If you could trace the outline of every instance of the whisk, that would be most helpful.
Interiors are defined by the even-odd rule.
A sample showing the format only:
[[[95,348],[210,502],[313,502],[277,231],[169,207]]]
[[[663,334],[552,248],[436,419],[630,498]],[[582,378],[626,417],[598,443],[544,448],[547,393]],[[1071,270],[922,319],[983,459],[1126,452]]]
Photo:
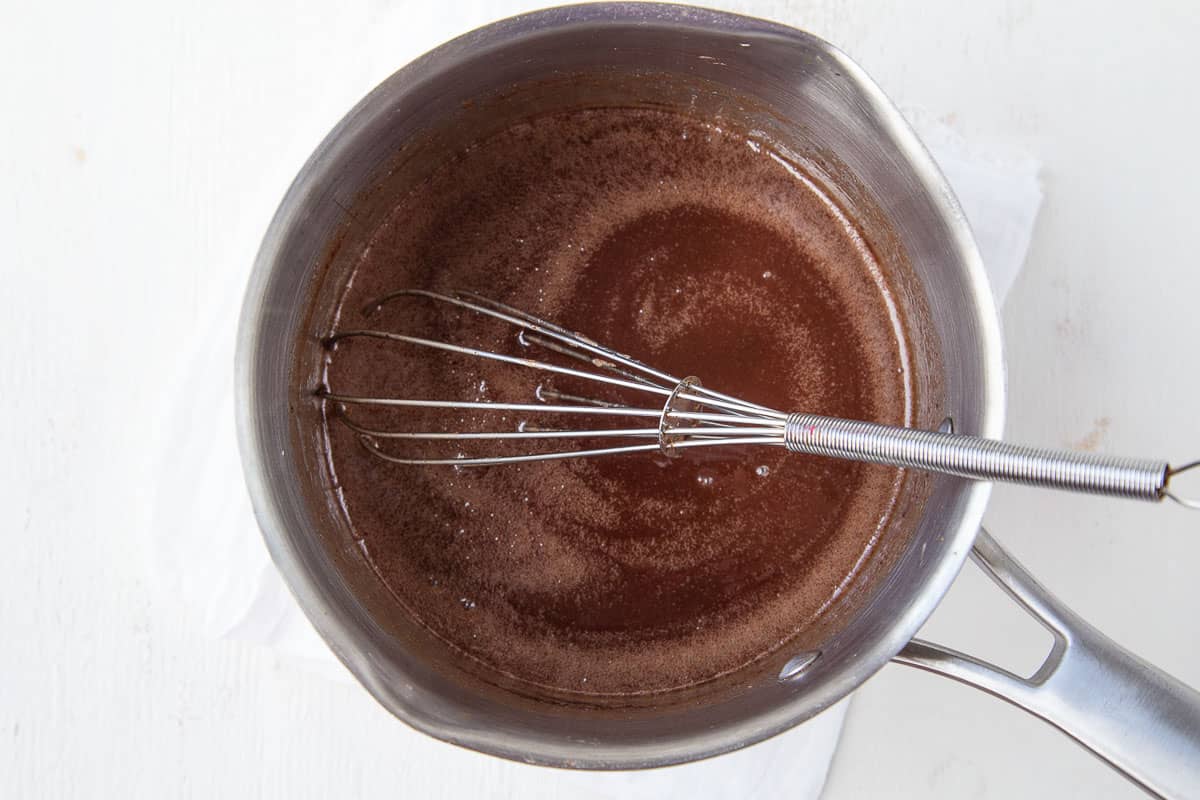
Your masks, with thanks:
[[[324,401],[334,403],[341,422],[351,428],[374,455],[393,464],[482,466],[643,453],[678,458],[693,448],[764,446],[784,447],[792,453],[823,456],[915,469],[978,480],[999,481],[1154,501],[1169,498],[1186,507],[1200,509],[1200,500],[1182,499],[1167,488],[1171,478],[1200,465],[1197,460],[1176,468],[1163,461],[1028,447],[941,430],[932,431],[802,413],[786,413],[706,388],[696,376],[676,377],[604,346],[584,336],[500,302],[466,291],[446,293],[404,288],[370,303],[367,315],[400,298],[421,298],[510,324],[522,349],[540,358],[524,357],[391,331],[370,329],[340,330],[322,341],[331,350],[347,339],[366,338],[442,351],[603,385],[636,402],[620,402],[560,392],[538,382],[529,403],[343,395],[324,385],[316,392]],[[518,412],[584,421],[579,428],[549,429],[520,422],[513,431],[405,431],[373,429],[351,419],[348,408],[360,407]],[[554,450],[513,455],[466,455],[433,458],[400,456],[384,449],[383,443],[417,440],[483,444],[503,441],[552,442]],[[581,368],[550,362],[552,353],[579,364]],[[592,427],[603,420],[626,427]]]

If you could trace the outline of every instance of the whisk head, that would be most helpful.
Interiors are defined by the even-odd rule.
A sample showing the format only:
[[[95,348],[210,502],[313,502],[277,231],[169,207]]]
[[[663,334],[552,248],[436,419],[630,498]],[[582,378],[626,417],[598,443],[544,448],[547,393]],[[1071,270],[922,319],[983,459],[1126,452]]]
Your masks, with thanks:
[[[368,317],[387,305],[404,300],[428,302],[503,322],[519,344],[520,357],[500,352],[500,348],[474,347],[403,331],[363,328],[340,331],[323,339],[330,351],[348,340],[365,338],[503,364],[529,373],[529,402],[352,395],[324,385],[316,392],[376,457],[398,464],[477,466],[640,453],[677,457],[683,449],[738,445],[785,445],[786,414],[709,389],[693,376],[678,378],[604,346],[584,336],[500,302],[466,291],[446,293],[404,288],[372,302],[365,311]],[[476,418],[519,419],[513,429],[461,430],[398,430],[365,424],[357,419],[355,410],[371,407],[414,412],[424,409],[473,412]],[[604,398],[558,391],[538,376],[561,376],[603,389]],[[421,441],[454,447],[454,453],[432,457],[404,452],[403,445]],[[487,445],[505,442],[527,444],[533,452],[488,455]],[[562,419],[563,427],[535,426],[521,415]]]

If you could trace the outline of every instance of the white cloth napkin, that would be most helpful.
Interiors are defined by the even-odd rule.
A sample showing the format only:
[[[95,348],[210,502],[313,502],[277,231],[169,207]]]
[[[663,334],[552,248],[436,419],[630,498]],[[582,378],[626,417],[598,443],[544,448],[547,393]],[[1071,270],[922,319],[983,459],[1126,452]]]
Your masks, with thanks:
[[[235,438],[232,388],[234,339],[241,287],[232,285],[218,308],[211,309],[209,327],[182,344],[169,407],[159,425],[161,460],[159,489],[154,506],[156,545],[154,564],[161,587],[182,596],[206,636],[273,648],[286,665],[337,681],[354,681],[312,629],[273,566],[261,540],[245,488]],[[791,731],[762,744],[721,758],[667,769],[625,773],[558,773],[555,781],[588,797],[657,797],[681,795],[717,798],[763,797],[816,798],[822,789],[848,706],[848,700]],[[1003,300],[1024,260],[1041,200],[1035,160],[968,145],[948,126],[919,111],[907,114],[947,176],[973,226],[995,294]],[[447,759],[472,759],[471,753],[446,747]]]

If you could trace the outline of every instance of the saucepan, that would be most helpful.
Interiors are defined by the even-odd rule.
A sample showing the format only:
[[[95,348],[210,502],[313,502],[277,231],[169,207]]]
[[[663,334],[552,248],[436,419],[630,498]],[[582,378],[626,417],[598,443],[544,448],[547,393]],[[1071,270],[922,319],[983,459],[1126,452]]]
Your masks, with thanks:
[[[1005,411],[1004,367],[996,308],[970,229],[936,164],[880,89],[844,54],[815,36],[766,21],[670,4],[598,4],[550,9],[498,22],[449,42],[397,72],[362,100],[321,143],[290,187],[265,236],[248,288],[238,336],[236,383],[240,447],[256,514],[273,558],[314,627],[368,690],[397,717],[432,736],[490,754],[537,764],[594,769],[650,768],[704,758],[753,744],[807,720],[837,702],[893,659],[976,686],[1047,720],[1150,792],[1166,796],[1200,796],[1200,694],[1122,649],[1053,598],[980,527],[991,485],[952,477],[934,478],[912,534],[886,558],[886,571],[857,602],[833,618],[819,642],[781,651],[732,695],[604,713],[530,701],[473,679],[449,660],[413,644],[420,633],[384,624],[370,612],[371,581],[355,577],[354,549],[327,535],[337,516],[309,494],[311,471],[295,420],[308,402],[292,379],[298,343],[321,335],[309,315],[314,290],[331,266],[330,247],[351,223],[345,209],[393,165],[397,151],[431,152],[456,144],[437,133],[503,125],[535,108],[618,101],[707,109],[760,130],[805,162],[819,165],[857,214],[887,220],[888,240],[871,243],[884,258],[904,258],[914,281],[903,290],[927,311],[928,358],[936,358],[940,379],[926,388],[931,405],[960,432],[1000,438]],[[962,653],[914,637],[969,557],[1054,636],[1052,651],[1032,676],[1019,676]]]

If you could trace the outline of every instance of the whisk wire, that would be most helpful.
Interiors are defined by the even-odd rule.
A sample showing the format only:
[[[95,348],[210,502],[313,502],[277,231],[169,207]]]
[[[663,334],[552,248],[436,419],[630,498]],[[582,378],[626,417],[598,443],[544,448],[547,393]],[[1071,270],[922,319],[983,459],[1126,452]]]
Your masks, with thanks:
[[[785,414],[704,388],[696,378],[679,379],[567,329],[508,305],[471,292],[442,293],[405,288],[383,296],[363,309],[367,317],[400,298],[418,298],[501,321],[517,329],[517,343],[526,350],[540,349],[590,366],[588,370],[400,332],[364,328],[337,332],[324,339],[330,349],[347,340],[365,338],[416,346],[596,383],[617,390],[628,390],[665,398],[661,408],[647,408],[559,391],[539,382],[533,393],[538,403],[524,403],[359,396],[322,391],[323,398],[338,404],[338,416],[374,454],[392,463],[485,465],[656,451],[673,458],[679,448],[727,444],[784,444]],[[437,409],[484,412],[493,411],[617,418],[657,419],[655,428],[566,429],[534,427],[521,420],[516,431],[400,431],[375,428],[353,421],[347,412],[348,405],[400,409]],[[396,455],[381,450],[381,441],[499,442],[514,441],[576,442],[591,439],[655,439],[654,443],[631,444],[615,447],[556,450],[533,454],[482,456],[459,454],[446,458]]]
[[[400,289],[368,304],[365,311],[368,315],[394,300],[405,297],[419,297],[464,309],[507,322],[518,329],[542,334],[567,346],[599,357],[600,361],[584,355],[582,359],[601,369],[612,369],[614,363],[636,372],[640,372],[657,380],[659,388],[669,391],[679,383],[680,378],[652,367],[638,360],[604,346],[585,336],[511,306],[468,291],[456,290],[450,295],[421,289]],[[698,392],[715,401],[720,400],[732,407],[744,408],[751,414],[763,414],[781,419],[786,418],[787,414],[741,399],[701,387]]]

